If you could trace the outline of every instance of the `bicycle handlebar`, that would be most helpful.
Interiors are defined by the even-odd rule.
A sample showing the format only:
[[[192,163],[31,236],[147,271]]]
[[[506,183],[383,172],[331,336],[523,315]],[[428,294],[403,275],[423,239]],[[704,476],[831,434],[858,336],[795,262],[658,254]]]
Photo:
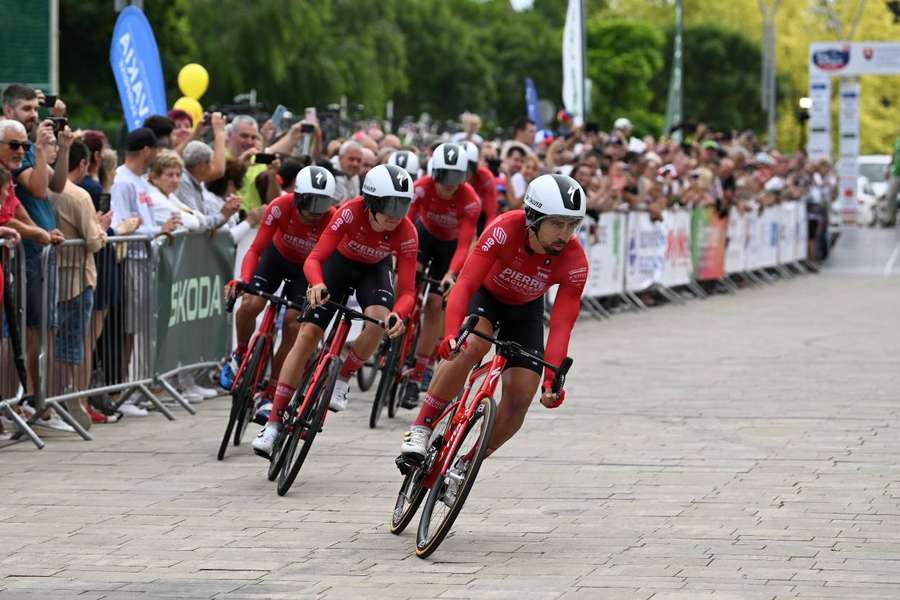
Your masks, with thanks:
[[[460,348],[470,334],[484,339],[505,351],[523,355],[556,373],[551,392],[558,395],[563,388],[566,376],[573,363],[573,358],[566,356],[558,366],[547,362],[531,350],[514,341],[502,341],[490,335],[482,333],[475,328],[480,318],[476,315],[470,315],[459,330],[456,341],[456,347]]]
[[[323,298],[326,299],[326,303],[336,308],[336,309],[352,319],[360,319],[371,323],[385,329],[391,329],[396,323],[397,317],[392,314],[387,320],[387,322],[371,317],[363,313],[333,300],[328,300],[329,294],[326,288],[324,292]]]
[[[237,291],[243,293],[261,297],[274,304],[284,306],[289,309],[293,309],[302,312],[306,310],[306,304],[298,304],[284,297],[262,291],[249,284],[243,282],[237,281],[234,286]],[[237,293],[227,300],[226,311],[231,313],[238,297]]]

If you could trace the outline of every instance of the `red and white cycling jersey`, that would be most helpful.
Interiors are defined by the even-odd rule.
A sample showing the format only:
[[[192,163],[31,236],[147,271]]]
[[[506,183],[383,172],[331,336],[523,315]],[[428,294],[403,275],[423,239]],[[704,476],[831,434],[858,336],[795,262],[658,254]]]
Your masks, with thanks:
[[[485,216],[485,225],[491,223],[497,215],[498,210],[496,182],[494,177],[490,170],[485,167],[479,167],[471,184],[473,188],[480,198],[482,207],[482,212]]]
[[[428,233],[441,241],[457,240],[457,246],[449,267],[453,273],[458,273],[464,262],[476,230],[478,218],[481,211],[481,203],[473,188],[467,183],[461,184],[450,199],[444,200],[438,196],[436,185],[430,176],[423,176],[415,182],[415,196],[408,215],[412,222],[419,221]]]
[[[482,234],[465,264],[458,280],[450,292],[446,308],[445,335],[455,335],[467,313],[470,298],[482,286],[501,303],[513,305],[521,305],[541,297],[551,285],[559,284],[551,315],[549,332],[545,355],[548,362],[558,364],[566,355],[571,330],[579,314],[582,294],[588,275],[588,260],[577,239],[573,238],[557,256],[532,252],[528,245],[528,231],[523,210],[513,210],[499,216]]]
[[[400,317],[405,317],[413,307],[415,299],[414,287],[418,244],[417,232],[408,218],[404,218],[394,230],[389,232],[375,232],[371,227],[368,211],[361,196],[357,197],[340,206],[334,213],[323,233],[304,264],[303,270],[310,285],[324,284],[321,264],[336,250],[347,259],[366,264],[376,264],[393,253],[397,258],[397,286],[394,310]]]
[[[241,280],[249,282],[255,271],[260,257],[271,242],[282,256],[292,262],[301,265],[310,253],[336,210],[332,208],[320,219],[313,224],[302,223],[299,212],[294,205],[294,194],[290,192],[278,197],[268,204],[258,231],[251,246],[245,256],[241,266]]]

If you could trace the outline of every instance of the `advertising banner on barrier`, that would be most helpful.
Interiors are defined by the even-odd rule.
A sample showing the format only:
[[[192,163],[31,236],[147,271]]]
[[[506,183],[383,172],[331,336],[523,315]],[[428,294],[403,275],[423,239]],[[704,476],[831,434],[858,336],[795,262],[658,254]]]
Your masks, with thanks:
[[[759,216],[759,233],[761,241],[759,255],[759,265],[755,268],[764,268],[773,267],[778,264],[778,255],[780,239],[779,225],[780,223],[780,212],[777,206],[770,206],[764,208]]]
[[[677,209],[670,210],[664,210],[662,226],[665,237],[665,244],[664,263],[661,283],[668,287],[687,285],[691,280],[693,266],[690,251],[691,214],[687,209]]]
[[[795,239],[796,243],[795,256],[796,260],[803,261],[808,258],[808,220],[806,206],[805,202],[796,202],[796,234]]]
[[[661,223],[652,222],[647,212],[630,212],[627,218],[627,260],[625,276],[625,289],[632,292],[642,291],[661,281],[663,270],[666,245],[666,240]]]
[[[780,207],[780,221],[779,264],[791,263],[795,261],[796,239],[796,206],[797,202],[783,202]]]
[[[759,208],[754,202],[750,211],[743,215],[747,222],[746,236],[747,234],[746,247],[746,270],[754,270],[762,268],[762,247],[765,237],[762,230],[762,221],[758,213]]]
[[[585,247],[589,262],[589,274],[585,289],[584,294],[591,297],[599,297],[619,294],[624,291],[624,283],[625,229],[626,217],[623,213],[612,212],[600,214],[592,235],[593,241]]]
[[[727,239],[725,261],[725,269],[726,275],[746,271],[748,262],[748,243],[749,239],[748,232],[751,221],[735,207],[731,207],[729,214],[727,228]]]
[[[227,351],[230,330],[225,311],[224,286],[231,278],[235,259],[234,243],[228,234],[220,234],[211,239],[206,233],[177,235],[173,245],[163,245],[159,250],[158,287],[158,309],[156,359],[157,372],[164,372],[182,365],[218,359]]]
[[[691,253],[693,261],[695,278],[700,281],[721,279],[724,275],[724,265],[727,219],[721,218],[713,207],[694,208],[692,213],[691,246]]]

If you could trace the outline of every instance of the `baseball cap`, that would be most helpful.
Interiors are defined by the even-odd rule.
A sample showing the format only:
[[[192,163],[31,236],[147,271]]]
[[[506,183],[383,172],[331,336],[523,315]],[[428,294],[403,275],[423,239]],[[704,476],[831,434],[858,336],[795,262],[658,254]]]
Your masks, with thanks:
[[[157,137],[151,129],[145,127],[141,127],[128,133],[126,140],[126,150],[129,152],[136,152],[148,147],[156,147],[158,143]]]
[[[716,141],[712,140],[708,140],[704,142],[703,141],[702,148],[704,149],[708,149],[715,150],[719,149],[719,145]]]

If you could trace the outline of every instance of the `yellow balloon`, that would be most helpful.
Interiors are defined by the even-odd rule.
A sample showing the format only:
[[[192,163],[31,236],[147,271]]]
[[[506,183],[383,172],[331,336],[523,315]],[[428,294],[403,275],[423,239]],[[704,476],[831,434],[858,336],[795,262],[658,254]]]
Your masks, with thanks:
[[[191,116],[195,128],[199,123],[203,114],[203,109],[200,103],[194,98],[186,96],[183,96],[174,103],[173,108],[183,110]]]
[[[201,65],[194,63],[186,64],[180,71],[177,80],[180,89],[185,96],[198,100],[206,92],[209,82],[209,76],[207,70]]]

